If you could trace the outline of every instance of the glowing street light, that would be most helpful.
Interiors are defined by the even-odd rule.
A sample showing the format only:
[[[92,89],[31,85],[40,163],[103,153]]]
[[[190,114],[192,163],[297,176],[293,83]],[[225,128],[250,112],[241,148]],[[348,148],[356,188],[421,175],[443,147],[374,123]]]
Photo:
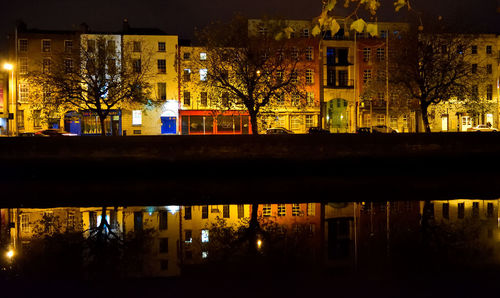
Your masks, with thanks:
[[[12,110],[16,109],[16,113],[17,115],[17,106],[15,105],[14,96],[14,91],[15,87],[14,82],[14,65],[10,63],[4,63],[3,68],[8,71],[11,72],[11,85],[9,88],[9,93],[11,94],[11,98],[12,102],[10,107],[9,109],[9,113],[13,112],[10,110]],[[8,130],[9,136],[12,129],[10,126],[10,124],[8,124],[9,126]],[[13,121],[12,124],[16,129],[16,134],[17,132],[17,127]]]
[[[14,250],[10,249],[6,254],[7,258],[10,260],[13,258],[14,254]]]
[[[3,66],[4,69],[9,71],[13,70],[14,67],[13,64],[9,63],[5,63]]]

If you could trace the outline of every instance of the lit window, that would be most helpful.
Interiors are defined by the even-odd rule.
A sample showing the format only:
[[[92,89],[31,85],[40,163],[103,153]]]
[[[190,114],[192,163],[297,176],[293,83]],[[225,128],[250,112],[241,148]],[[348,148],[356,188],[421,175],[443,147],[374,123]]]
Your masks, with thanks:
[[[206,251],[202,251],[202,257],[203,259],[208,258],[208,252]]]
[[[299,52],[298,48],[294,47],[292,48],[291,57],[292,59],[297,60],[299,59]]]
[[[300,204],[292,204],[292,216],[300,216]]]
[[[307,47],[306,52],[306,60],[310,61],[313,60],[313,48],[311,47]]]
[[[290,119],[291,125],[291,130],[296,131],[298,131],[302,129],[303,120],[302,116],[291,116],[291,121]]]
[[[183,76],[183,80],[186,81],[190,81],[190,77],[191,71],[190,69],[184,69]]]
[[[364,69],[363,76],[363,83],[367,83],[371,78],[371,70],[369,69],[365,70]]]
[[[364,48],[363,51],[363,59],[365,62],[369,62],[371,57],[371,48]]]
[[[19,86],[19,101],[22,102],[28,102],[28,98],[29,92],[28,84],[24,83],[20,83]]]
[[[306,128],[314,127],[314,116],[312,115],[306,115],[305,117]]]
[[[27,57],[19,57],[19,73],[22,74],[27,74],[28,72],[28,61]]]
[[[29,218],[29,214],[21,214],[21,231],[24,233],[28,233],[30,230]]]
[[[303,29],[302,33],[304,38],[305,36],[306,38],[309,37],[309,30],[310,29],[307,28]]]
[[[205,52],[201,52],[200,55],[200,60],[204,61],[205,60],[207,59],[207,53]]]
[[[140,110],[133,110],[132,113],[132,125],[142,125],[142,111]]]
[[[312,106],[314,105],[314,92],[307,92],[306,94],[307,98],[306,96],[307,105]]]
[[[313,83],[313,70],[309,69],[307,69],[306,72],[306,83],[311,84]]]
[[[206,81],[207,79],[207,69],[201,69],[199,70],[200,76],[200,81]]]
[[[201,242],[204,243],[208,243],[209,241],[209,231],[208,229],[205,229],[201,230]]]

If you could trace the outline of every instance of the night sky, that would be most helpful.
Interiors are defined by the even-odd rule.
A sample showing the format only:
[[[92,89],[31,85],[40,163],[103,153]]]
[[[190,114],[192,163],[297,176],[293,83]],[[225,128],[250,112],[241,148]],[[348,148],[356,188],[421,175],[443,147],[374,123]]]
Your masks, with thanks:
[[[87,23],[91,29],[101,31],[115,31],[120,30],[123,18],[128,18],[132,27],[156,27],[162,29],[169,34],[177,34],[184,38],[191,38],[193,34],[193,28],[203,26],[212,20],[220,19],[225,20],[230,19],[234,13],[239,12],[250,17],[260,17],[264,15],[277,16],[285,16],[292,19],[309,19],[319,14],[321,7],[321,0],[182,0],[175,1],[169,0],[140,0],[136,1],[116,0],[24,0],[5,2],[0,12],[0,46],[5,45],[5,36],[8,32],[12,32],[16,19],[22,19],[27,23],[29,28],[35,27],[42,29],[71,29],[83,22]],[[499,0],[411,0],[415,8],[427,15],[441,15],[446,19],[456,19],[476,27],[485,27],[490,31],[500,32],[500,15],[497,11]],[[382,0],[382,8],[379,12],[379,21],[393,19],[395,16],[401,20],[412,20],[406,13],[394,14],[392,7],[392,0]],[[343,4],[343,0],[337,1]]]

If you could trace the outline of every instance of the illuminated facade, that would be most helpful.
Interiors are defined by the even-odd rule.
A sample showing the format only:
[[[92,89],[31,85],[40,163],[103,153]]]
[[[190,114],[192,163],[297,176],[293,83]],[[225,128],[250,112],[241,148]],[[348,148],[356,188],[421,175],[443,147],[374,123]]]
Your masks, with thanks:
[[[131,28],[125,19],[122,38],[124,55],[143,70],[148,81],[152,88],[151,101],[154,104],[143,106],[132,106],[122,108],[123,127],[124,135],[152,135],[177,134],[179,130],[179,125],[178,78],[177,65],[178,43],[178,36],[174,35],[169,35],[157,29],[151,29]]]
[[[59,112],[55,111],[45,111],[30,99],[33,93],[40,94],[37,96],[46,96],[45,92],[40,90],[36,90],[37,87],[28,82],[28,73],[50,71],[50,68],[63,60],[68,62],[74,67],[78,67],[79,55],[80,31],[57,31],[32,29],[28,29],[25,23],[20,23],[17,27],[9,46],[9,59],[14,65],[12,78],[15,80],[9,83],[17,87],[12,89],[13,94],[10,94],[11,100],[9,107],[9,111],[12,115],[13,119],[9,121],[9,130],[12,135],[25,132],[31,132],[47,128],[64,128],[64,121]]]
[[[285,46],[290,47],[290,55],[294,55],[297,62],[295,69],[297,76],[298,89],[304,94],[305,100],[294,95],[286,94],[282,95],[282,98],[276,98],[274,104],[260,114],[260,119],[262,132],[271,127],[283,127],[297,133],[307,133],[310,127],[316,127],[320,125],[320,91],[321,77],[319,41],[318,37],[313,37],[311,33],[313,25],[311,21],[303,20],[283,20],[283,25],[291,30],[290,38]],[[248,24],[249,34],[256,36],[269,34],[271,30],[267,27],[272,25],[277,22],[272,20],[249,19]]]
[[[209,89],[206,82],[208,69],[204,62],[207,60],[207,52],[203,47],[181,46],[179,53],[179,85],[180,111],[180,133],[184,135],[234,134],[247,134],[251,133],[251,128],[249,115],[245,108],[241,105],[234,105],[230,108],[225,107],[221,107],[222,100],[221,97],[225,95]]]
[[[500,79],[500,36],[493,34],[480,34],[474,38],[465,54],[470,61],[471,67],[473,68],[472,73],[477,72],[482,74],[483,80],[472,85],[473,93],[477,98],[473,100],[474,104],[467,105],[464,100],[453,99],[448,102],[443,102],[437,105],[431,106],[429,109],[431,131],[438,131],[464,132],[473,127],[480,124],[491,124],[492,127],[498,128],[499,121]]]

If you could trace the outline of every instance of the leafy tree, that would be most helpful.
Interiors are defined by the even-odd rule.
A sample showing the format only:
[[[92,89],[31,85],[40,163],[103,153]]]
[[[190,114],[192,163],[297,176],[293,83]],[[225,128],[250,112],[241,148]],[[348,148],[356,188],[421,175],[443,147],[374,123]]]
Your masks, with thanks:
[[[43,61],[39,71],[29,73],[29,84],[34,87],[30,95],[33,108],[41,110],[45,116],[56,114],[60,115],[69,110],[90,110],[98,115],[100,121],[101,135],[106,136],[105,120],[111,110],[117,108],[126,103],[150,103],[149,88],[147,72],[150,65],[148,56],[143,54],[139,59],[130,57],[131,45],[126,44],[121,48],[104,35],[97,35],[95,39],[91,41],[88,37],[82,36],[78,54],[70,56],[66,53],[56,53],[50,62]]]
[[[262,34],[249,34],[248,19],[238,16],[228,23],[213,23],[197,33],[198,40],[206,49],[207,56],[205,61],[200,61],[200,68],[207,68],[206,81],[206,87],[215,95],[213,99],[222,110],[237,107],[245,108],[249,113],[253,134],[258,134],[258,119],[259,115],[272,107],[284,95],[293,95],[305,99],[305,94],[298,79],[300,75],[297,66],[299,53],[294,48],[297,42],[282,36],[285,24],[279,21],[266,21],[266,32]]]

